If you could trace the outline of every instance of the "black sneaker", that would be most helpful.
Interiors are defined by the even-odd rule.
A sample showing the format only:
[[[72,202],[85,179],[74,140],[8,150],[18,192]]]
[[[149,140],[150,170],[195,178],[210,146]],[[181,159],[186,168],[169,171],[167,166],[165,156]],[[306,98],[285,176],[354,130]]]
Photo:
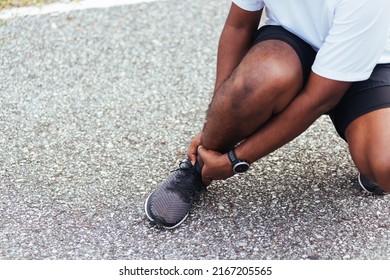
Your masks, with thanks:
[[[358,176],[358,180],[359,184],[363,189],[365,191],[368,193],[375,195],[385,195],[386,193],[376,184],[370,181],[362,175],[359,172]]]
[[[197,163],[195,168],[188,159],[182,162],[181,162],[178,169],[172,172],[170,176],[155,190],[149,195],[145,202],[145,212],[148,219],[167,229],[174,229],[183,223],[188,216],[192,205],[201,192],[205,190],[206,188],[202,181],[200,170]]]

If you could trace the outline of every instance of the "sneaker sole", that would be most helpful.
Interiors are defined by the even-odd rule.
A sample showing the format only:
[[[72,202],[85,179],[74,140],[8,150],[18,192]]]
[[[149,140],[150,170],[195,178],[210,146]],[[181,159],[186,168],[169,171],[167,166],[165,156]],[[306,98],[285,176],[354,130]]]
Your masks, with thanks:
[[[365,192],[369,194],[373,194],[373,192],[366,189],[361,181],[361,176],[359,172],[358,178],[358,182],[360,186]]]
[[[383,196],[389,194],[388,192],[385,192],[379,188],[378,190],[373,190],[375,191],[369,190],[364,186],[364,185],[361,180],[361,173],[359,173],[358,178],[358,182],[362,189],[367,193],[372,195]]]
[[[170,229],[168,230],[174,229],[178,227],[188,218],[189,214],[188,212],[185,216],[185,217],[176,224],[173,226],[166,226],[162,224],[156,222],[154,218],[152,218],[148,211],[148,208],[149,200],[151,196],[154,192],[153,192],[149,194],[149,195],[145,201],[144,206],[144,211],[146,216],[150,221],[155,223],[161,226],[166,229]]]

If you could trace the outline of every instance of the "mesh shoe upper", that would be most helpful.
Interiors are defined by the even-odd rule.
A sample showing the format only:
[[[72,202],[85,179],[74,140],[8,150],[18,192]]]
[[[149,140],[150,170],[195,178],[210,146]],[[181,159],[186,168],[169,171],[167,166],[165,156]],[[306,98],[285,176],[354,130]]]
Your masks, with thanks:
[[[153,192],[150,195],[147,199],[145,205],[145,212],[149,219],[167,228],[174,228],[181,224],[187,217],[194,201],[205,188],[200,174],[195,169],[190,162],[187,160],[180,163],[179,168],[171,173],[169,177]]]

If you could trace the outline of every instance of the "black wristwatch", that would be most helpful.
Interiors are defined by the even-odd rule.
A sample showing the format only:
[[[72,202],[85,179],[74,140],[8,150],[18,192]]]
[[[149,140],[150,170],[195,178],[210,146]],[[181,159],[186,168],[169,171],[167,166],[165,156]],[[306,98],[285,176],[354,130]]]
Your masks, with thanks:
[[[246,172],[249,168],[249,163],[245,161],[242,161],[238,159],[234,150],[235,149],[233,149],[228,152],[228,157],[232,165],[233,171],[236,173],[242,173]]]

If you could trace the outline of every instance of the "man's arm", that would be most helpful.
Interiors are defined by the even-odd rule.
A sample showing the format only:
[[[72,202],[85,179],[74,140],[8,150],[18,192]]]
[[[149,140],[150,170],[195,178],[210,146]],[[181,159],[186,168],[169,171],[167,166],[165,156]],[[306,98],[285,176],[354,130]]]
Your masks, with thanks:
[[[214,92],[216,92],[221,85],[231,74],[238,65],[249,49],[251,45],[255,32],[259,26],[262,10],[253,12],[242,10],[236,4],[232,3],[229,13],[220,37],[218,49],[216,79]]]
[[[312,72],[308,82],[306,86],[303,90],[289,105],[285,110],[271,118],[268,122],[255,133],[239,145],[236,149],[237,157],[252,163],[265,156],[286,144],[301,134],[316,120],[323,114],[327,112],[337,104],[350,85],[350,82],[343,82],[327,79]],[[200,147],[198,152],[204,163],[202,174],[204,182],[208,185],[212,180],[225,179],[233,175],[231,164],[226,154],[223,154]]]
[[[252,43],[253,37],[259,25],[262,10],[253,12],[247,11],[240,8],[236,4],[232,3],[229,13],[220,37],[218,49],[217,64],[217,69],[214,92],[215,93],[225,80],[229,78],[231,74],[248,51]],[[197,158],[197,149],[201,142],[201,132],[192,139],[186,154],[194,165]]]
[[[332,80],[322,77],[312,72],[308,82],[306,86],[303,90],[291,103],[284,111],[274,117],[256,133],[247,139],[237,148],[236,152],[238,157],[253,162],[276,150],[289,142],[301,134],[322,115],[334,107],[340,100],[349,87],[351,83]]]

